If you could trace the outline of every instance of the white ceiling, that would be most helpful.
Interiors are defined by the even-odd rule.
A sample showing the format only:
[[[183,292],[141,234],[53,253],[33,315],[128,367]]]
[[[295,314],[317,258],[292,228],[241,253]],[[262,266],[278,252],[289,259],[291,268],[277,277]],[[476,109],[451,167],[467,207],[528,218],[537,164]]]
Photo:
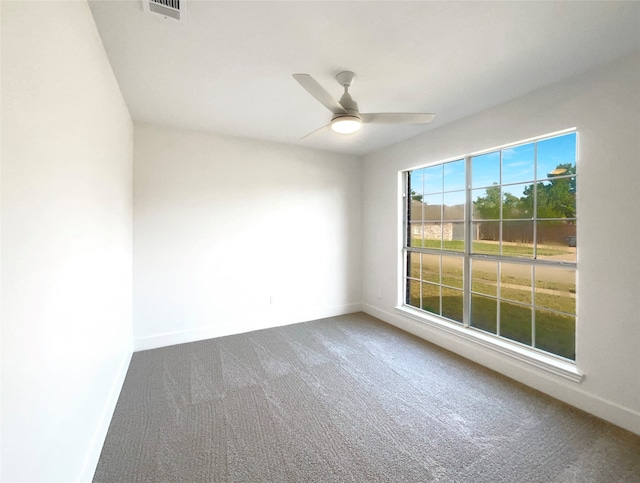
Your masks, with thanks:
[[[403,140],[617,58],[640,50],[640,2],[444,2],[398,1],[378,2],[186,1],[186,19],[181,23],[143,11],[141,0],[117,1],[90,0],[90,7],[133,120],[217,132],[353,154],[363,154]],[[292,73],[309,73],[338,99],[343,91],[333,77],[342,70],[351,70],[358,74],[351,92],[363,112],[436,112],[433,124],[420,126],[365,125],[357,134],[345,136],[326,130],[299,141],[302,136],[329,122],[332,115],[291,78]]]

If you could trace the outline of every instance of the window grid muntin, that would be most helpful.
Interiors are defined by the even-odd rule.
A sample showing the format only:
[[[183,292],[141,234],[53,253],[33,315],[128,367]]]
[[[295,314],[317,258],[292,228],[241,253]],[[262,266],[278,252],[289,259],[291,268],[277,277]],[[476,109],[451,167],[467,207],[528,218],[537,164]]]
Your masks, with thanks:
[[[576,174],[569,173],[565,175],[551,176],[547,172],[545,177],[538,176],[538,147],[540,142],[544,142],[568,135],[576,135],[575,130],[507,146],[495,150],[491,150],[468,156],[471,161],[467,163],[467,170],[472,172],[467,177],[467,190],[478,191],[492,187],[499,187],[499,218],[488,218],[474,217],[473,205],[468,208],[470,223],[489,222],[498,222],[498,252],[500,256],[509,256],[504,253],[505,242],[504,233],[505,222],[532,221],[532,240],[531,244],[532,256],[522,258],[533,259],[538,259],[538,225],[540,221],[552,221],[577,222],[577,208],[575,217],[551,218],[540,218],[537,213],[538,207],[538,184],[546,181],[576,178]],[[504,160],[504,152],[508,149],[515,149],[529,144],[533,144],[533,167],[534,179],[524,179],[503,184]],[[531,184],[533,191],[533,212],[531,217],[525,218],[504,218],[504,199],[505,187],[520,185]],[[493,153],[499,153],[499,184],[473,186],[471,181],[473,177],[473,159]],[[577,156],[577,147],[574,151],[574,167]],[[470,246],[473,254],[473,245]],[[474,203],[472,197],[471,203]]]
[[[463,311],[464,309],[464,287],[465,279],[463,271],[463,288],[443,283],[443,275],[442,271],[443,257],[448,256],[459,258],[464,261],[464,256],[462,253],[453,251],[447,252],[443,252],[433,249],[423,249],[419,250],[407,249],[403,252],[405,257],[403,264],[404,268],[404,278],[406,282],[405,299],[404,303],[412,307],[417,307],[408,302],[410,299],[410,282],[419,283],[419,297],[420,303],[418,308],[433,314],[446,318],[443,314],[443,289],[454,290],[462,293],[463,297]],[[422,254],[430,254],[438,256],[438,262],[439,284],[423,278],[423,259]],[[439,287],[439,312],[437,313],[425,310],[423,304],[423,285],[429,285]],[[419,254],[419,278],[411,276],[411,254]],[[457,323],[461,324],[464,322],[449,318],[447,319]]]
[[[440,248],[410,247],[410,239],[406,241],[402,251],[416,251],[440,255],[440,315],[443,311],[442,302],[442,287],[458,290],[460,289],[442,284],[442,256],[463,256],[463,327],[483,330],[470,325],[471,299],[473,295],[495,299],[497,315],[496,326],[496,336],[514,343],[528,347],[565,360],[575,360],[575,324],[577,320],[577,314],[536,305],[536,289],[535,266],[547,266],[571,270],[577,274],[577,263],[573,261],[552,261],[538,258],[538,223],[552,221],[577,222],[577,206],[574,218],[541,218],[537,217],[538,201],[538,183],[554,179],[577,179],[577,173],[551,177],[538,178],[538,143],[566,135],[574,135],[575,146],[573,166],[577,166],[577,133],[573,130],[549,136],[471,155],[464,157],[466,174],[464,236],[464,251],[446,250],[444,246],[443,229],[440,234]],[[513,218],[505,221],[531,221],[533,226],[532,258],[513,257],[503,254],[503,213],[504,205],[503,188],[520,184],[528,184],[526,180],[502,184],[504,150],[514,146],[520,146],[533,143],[534,154],[533,165],[534,174],[533,187],[533,216],[529,218]],[[472,186],[472,159],[483,154],[488,154],[499,151],[500,166],[499,183],[500,192],[499,229],[499,255],[473,253],[473,237],[471,229],[475,221],[484,221],[483,219],[473,218],[473,191],[482,189],[482,186]],[[574,322],[573,359],[541,349],[536,344],[536,310],[560,314],[572,317]],[[501,297],[501,275],[502,263],[518,263],[531,266],[531,304],[524,303]],[[500,336],[500,316],[501,302],[527,307],[531,313],[531,344],[525,344],[513,339]],[[494,260],[498,262],[497,296],[495,298],[486,294],[477,293],[471,290],[472,278],[471,264],[474,259]],[[442,163],[443,170],[442,181],[443,185],[441,210],[441,223],[444,223],[444,165],[457,160]],[[449,190],[455,192],[461,190]]]

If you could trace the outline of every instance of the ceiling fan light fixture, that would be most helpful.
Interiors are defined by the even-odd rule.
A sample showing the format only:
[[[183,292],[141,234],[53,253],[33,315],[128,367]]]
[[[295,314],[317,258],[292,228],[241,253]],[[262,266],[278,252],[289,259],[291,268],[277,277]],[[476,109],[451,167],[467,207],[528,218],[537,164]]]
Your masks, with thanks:
[[[331,127],[333,131],[342,134],[350,134],[355,132],[359,130],[361,126],[361,118],[354,116],[340,116],[335,118],[331,122]]]
[[[368,113],[360,114],[358,106],[349,93],[348,89],[352,85],[355,74],[349,71],[343,71],[336,76],[336,80],[345,90],[339,102],[314,79],[308,74],[293,74],[293,78],[310,94],[319,102],[332,113],[331,123],[299,139],[306,139],[310,134],[323,130],[330,125],[333,131],[340,134],[352,134],[359,130],[362,123],[393,124],[426,124],[431,122],[435,115],[431,113]]]

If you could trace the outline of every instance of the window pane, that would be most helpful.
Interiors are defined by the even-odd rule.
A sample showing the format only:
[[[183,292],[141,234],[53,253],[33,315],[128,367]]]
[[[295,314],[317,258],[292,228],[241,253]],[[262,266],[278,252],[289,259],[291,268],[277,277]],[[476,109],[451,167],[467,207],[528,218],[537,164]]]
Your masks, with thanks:
[[[536,310],[536,342],[535,344],[536,348],[564,357],[568,359],[575,360],[575,317],[571,315],[561,314],[543,310]]]
[[[442,223],[424,223],[424,239],[423,246],[429,248],[441,249],[442,227]]]
[[[565,177],[537,183],[537,218],[576,218],[576,177],[570,178]]]
[[[489,254],[498,255],[500,247],[499,243],[500,233],[500,222],[474,222],[472,227],[473,231],[472,236],[473,241],[472,246],[472,252],[479,254]]]
[[[425,204],[423,212],[424,214],[424,219],[430,221],[440,221],[442,218],[442,194],[438,194],[426,195],[424,199]]]
[[[465,173],[465,160],[459,160],[454,162],[444,163],[444,191],[464,190],[466,186]]]
[[[409,246],[414,247],[421,247],[423,243],[423,224],[420,222],[412,222],[410,225],[410,234],[411,238]]]
[[[413,200],[411,201],[410,210],[410,220],[408,221],[421,221],[423,217],[423,203],[420,201]]]
[[[541,141],[537,143],[537,179],[542,179],[548,177],[549,175],[553,176],[553,172],[559,169],[573,169],[575,174],[576,148],[576,133],[572,133]]]
[[[440,316],[440,286],[426,282],[422,284],[422,309]]]
[[[440,255],[422,254],[422,280],[440,284]]]
[[[500,218],[500,206],[501,194],[499,185],[497,185],[482,189],[472,190],[473,216],[472,214],[474,220],[480,219],[491,220]]]
[[[420,279],[420,253],[410,252],[407,255],[407,273],[408,277],[414,278],[416,279]]]
[[[407,304],[415,307],[420,308],[420,281],[408,280],[407,283]]]
[[[502,228],[502,256],[518,257],[533,258],[533,221],[504,221]]]
[[[502,171],[502,183],[505,184],[534,180],[534,143],[529,144],[523,145],[503,150]]]
[[[424,193],[437,193],[443,191],[443,167],[444,166],[440,165],[424,168]]]
[[[532,267],[529,265],[506,263],[502,262],[500,265],[500,296],[501,298],[527,304],[531,304],[532,298]]]
[[[535,267],[535,306],[542,307],[572,314],[576,314],[576,282],[575,278],[576,274],[575,270],[550,267]]]
[[[472,157],[472,187],[475,188],[489,186],[500,183],[500,151]]]
[[[453,192],[444,194],[444,220],[451,220],[464,221],[465,196],[465,192]]]
[[[497,262],[481,260],[472,260],[471,271],[472,271],[471,290],[478,293],[497,296],[497,270],[498,266]]]
[[[423,185],[424,169],[417,169],[409,172],[409,182],[410,194],[411,198],[420,201],[423,194]]]
[[[532,342],[532,312],[530,307],[520,305],[508,302],[500,301],[500,335],[510,339],[530,346]]]
[[[502,215],[503,219],[533,219],[533,198],[531,200],[530,205],[528,202],[527,196],[528,191],[531,191],[531,198],[534,195],[530,184],[519,184],[517,185],[504,186],[502,190],[502,200],[503,204],[502,211]]]
[[[575,222],[552,221],[539,221],[537,224],[537,257],[541,259],[576,262],[576,226]]]
[[[447,256],[442,256],[442,284],[461,289],[463,288],[463,257]]]
[[[460,290],[451,289],[442,287],[442,316],[446,317],[455,321],[462,323],[463,315],[463,292]]]
[[[464,222],[458,222],[454,223],[448,222],[443,224],[443,239],[444,237],[443,248],[447,250],[460,251],[460,252],[464,251]]]
[[[488,297],[484,297],[476,295],[472,295],[471,300],[471,317],[470,326],[492,333],[497,333],[497,300]]]

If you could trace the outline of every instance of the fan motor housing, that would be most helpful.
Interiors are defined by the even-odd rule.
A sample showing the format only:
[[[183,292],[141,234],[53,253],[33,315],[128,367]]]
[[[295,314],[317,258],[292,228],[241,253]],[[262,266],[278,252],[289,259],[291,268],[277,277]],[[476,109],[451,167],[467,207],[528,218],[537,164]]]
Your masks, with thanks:
[[[350,113],[352,112],[358,113],[359,111],[358,105],[352,98],[350,94],[346,91],[347,87],[345,85],[345,92],[341,98],[339,102],[345,110]]]

